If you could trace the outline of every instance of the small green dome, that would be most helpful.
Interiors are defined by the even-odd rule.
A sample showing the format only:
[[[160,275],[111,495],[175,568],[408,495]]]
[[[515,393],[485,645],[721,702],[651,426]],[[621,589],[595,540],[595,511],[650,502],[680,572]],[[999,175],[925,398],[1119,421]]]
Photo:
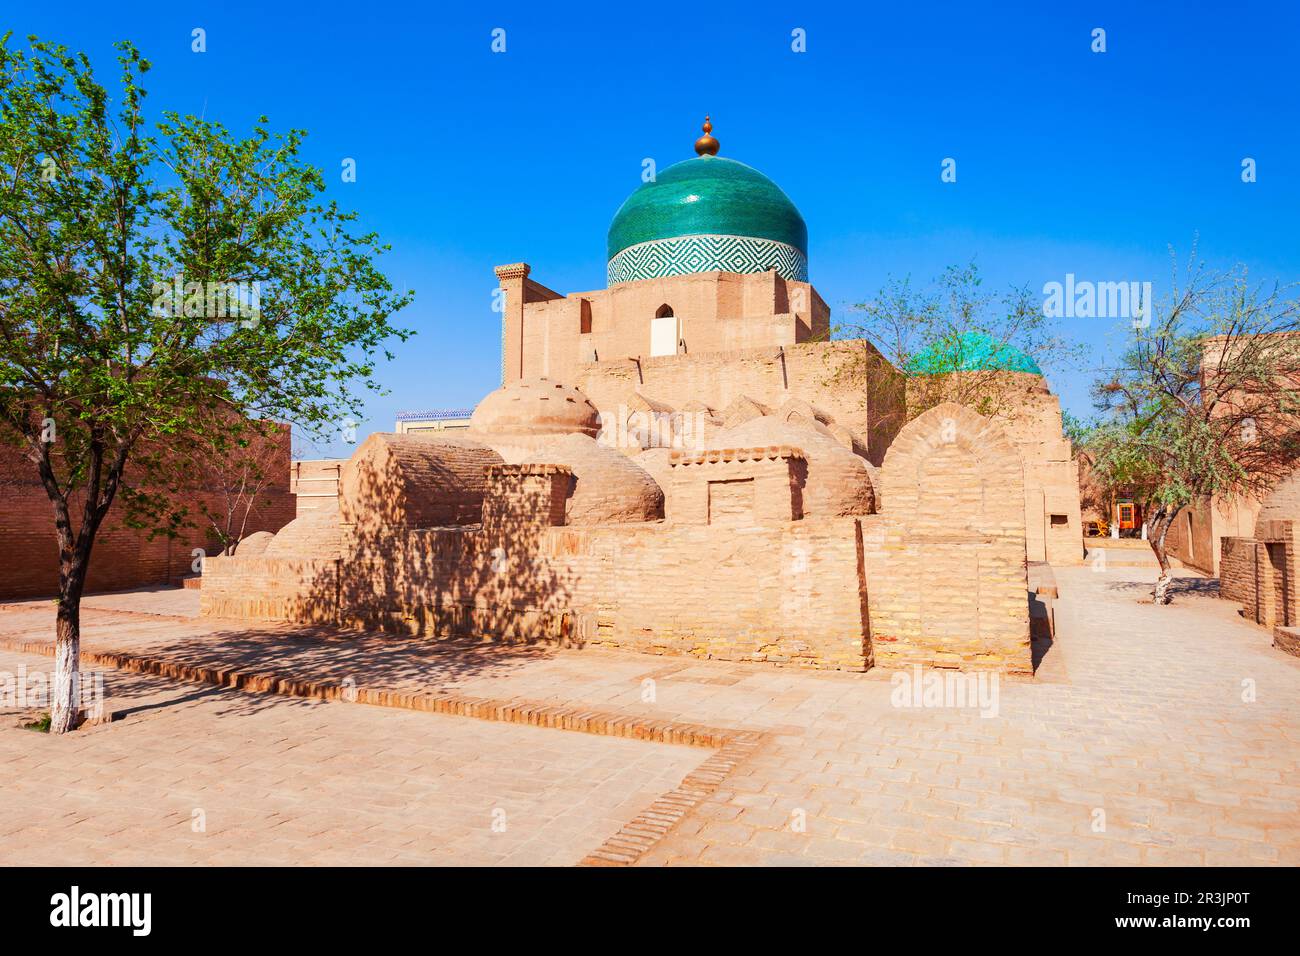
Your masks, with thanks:
[[[734,160],[706,154],[670,166],[632,193],[615,215],[608,232],[607,247],[611,283],[707,271],[758,272],[774,268],[787,278],[806,281],[807,228],[799,211],[779,187],[759,171]]]
[[[987,334],[976,332],[965,332],[947,337],[916,354],[906,364],[906,372],[915,375],[942,374],[956,372],[991,370],[1009,371],[1043,375],[1041,369],[1029,355],[1009,344],[997,341]]]

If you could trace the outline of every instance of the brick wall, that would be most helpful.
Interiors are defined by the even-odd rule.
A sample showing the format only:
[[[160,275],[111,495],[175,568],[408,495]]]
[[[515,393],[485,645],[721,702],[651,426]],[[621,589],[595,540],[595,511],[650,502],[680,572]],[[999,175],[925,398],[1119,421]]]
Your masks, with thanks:
[[[187,529],[174,539],[159,536],[150,541],[146,533],[123,526],[116,505],[110,512],[96,537],[87,584],[88,592],[123,590],[148,585],[174,583],[180,577],[194,573],[192,552],[196,547],[215,554],[219,545],[203,528]],[[6,488],[0,499],[0,599],[52,596],[58,592],[58,558],[52,506],[42,487]],[[268,492],[258,503],[248,521],[247,532],[279,530],[294,517],[294,499],[284,488]],[[203,495],[214,508],[220,505],[216,495]]]
[[[1255,566],[1256,562],[1256,542],[1249,538],[1224,536],[1221,545],[1220,578],[1220,597],[1243,605],[1253,620],[1256,604]]]
[[[339,559],[275,558],[255,556],[251,557],[212,557],[205,560],[200,598],[200,614],[208,616],[270,621],[287,621],[305,623],[337,623],[338,617],[340,567],[342,563]]]
[[[784,663],[819,668],[860,670],[869,666],[856,519],[829,519],[753,527],[653,524],[588,528],[428,529],[393,536],[381,548],[363,549],[340,563],[248,558],[210,558],[204,576],[203,613],[214,616],[313,621],[335,619],[344,624],[435,636],[485,634],[507,640],[568,640],[653,653]]]
[[[1300,620],[1300,596],[1297,592],[1297,576],[1300,572],[1300,522],[1285,520],[1262,520],[1258,526],[1258,538],[1223,537],[1219,597],[1243,604],[1244,617],[1267,628],[1295,626]]]
[[[54,596],[58,590],[58,558],[53,509],[45,490],[37,481],[34,467],[14,446],[0,445],[0,599]],[[194,548],[215,554],[219,547],[216,538],[202,527],[184,529],[176,539],[159,536],[150,541],[148,534],[123,525],[120,505],[114,504],[96,537],[87,582],[87,592],[122,590],[149,585],[173,583],[181,577],[193,573]],[[288,487],[289,434],[286,428],[278,437],[282,453],[275,463],[275,478],[260,496],[245,526],[248,534],[262,530],[277,531],[294,518],[295,503]],[[201,501],[217,512],[224,506],[221,496],[209,490],[185,496],[193,512]]]
[[[1020,454],[1001,427],[962,406],[944,403],[906,425],[890,449],[881,472],[886,521],[869,524],[865,542],[867,585],[871,598],[873,644],[877,662],[886,666],[923,665],[1031,673],[1027,592],[1023,466]]]
[[[564,525],[566,518],[566,500],[569,496],[574,473],[568,467],[554,464],[498,464],[487,467],[487,486],[489,493],[484,500],[482,523],[485,531],[493,537],[504,537],[508,529]]]

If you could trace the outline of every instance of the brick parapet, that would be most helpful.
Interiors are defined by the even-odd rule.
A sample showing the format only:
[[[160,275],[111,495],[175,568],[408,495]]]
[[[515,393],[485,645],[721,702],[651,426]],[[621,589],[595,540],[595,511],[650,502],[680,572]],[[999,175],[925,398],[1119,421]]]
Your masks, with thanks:
[[[784,459],[804,459],[804,450],[788,446],[763,446],[761,447],[713,449],[692,452],[688,451],[672,451],[669,456],[669,462],[672,467],[706,464]]]

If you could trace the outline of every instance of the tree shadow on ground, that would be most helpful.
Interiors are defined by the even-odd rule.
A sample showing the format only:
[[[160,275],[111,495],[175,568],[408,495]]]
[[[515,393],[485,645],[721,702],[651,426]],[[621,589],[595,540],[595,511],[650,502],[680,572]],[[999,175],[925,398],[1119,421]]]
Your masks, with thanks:
[[[1220,583],[1218,578],[1192,577],[1176,577],[1170,583],[1168,591],[1172,598],[1200,596],[1214,598],[1220,598]],[[1153,587],[1153,582],[1131,581],[1108,582],[1106,590],[1116,592],[1141,592],[1149,596]]]
[[[146,716],[171,709],[210,702],[220,704],[220,715],[251,716],[276,708],[286,707],[305,708],[325,705],[322,701],[276,694],[249,691],[179,680],[174,678],[109,668],[83,668],[83,672],[100,671],[104,676],[105,708],[110,714],[110,723]]]
[[[483,677],[505,676],[525,664],[547,659],[557,652],[555,645],[488,642],[466,638],[413,637],[324,626],[254,626],[224,629],[184,640],[155,643],[135,650],[138,654],[190,666],[250,674],[264,674],[320,683],[397,690],[404,692],[429,692],[450,688]]]

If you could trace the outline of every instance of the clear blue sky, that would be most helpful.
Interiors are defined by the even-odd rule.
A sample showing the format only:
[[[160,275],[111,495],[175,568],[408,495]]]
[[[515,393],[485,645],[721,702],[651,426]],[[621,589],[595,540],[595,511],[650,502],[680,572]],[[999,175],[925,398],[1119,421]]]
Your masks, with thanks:
[[[372,399],[359,434],[390,429],[398,409],[471,405],[499,383],[500,317],[491,311],[494,264],[526,260],[539,281],[565,293],[604,286],[604,234],[614,211],[639,181],[643,157],[664,165],[689,157],[703,113],[712,113],[723,153],[765,171],[792,197],[809,225],[811,279],[835,312],[870,296],[892,274],[926,279],[974,257],[990,283],[1041,286],[1070,272],[1083,279],[1167,281],[1169,244],[1185,253],[1198,232],[1202,255],[1217,263],[1246,262],[1259,276],[1300,279],[1300,185],[1294,165],[1300,153],[1300,5],[1292,3],[789,4],[695,3],[676,15],[670,5],[605,3],[577,11],[552,4],[359,3],[147,2],[100,3],[10,4],[4,24],[88,52],[108,80],[114,40],[130,37],[153,62],[148,107],[201,113],[242,131],[264,112],[276,128],[307,128],[307,156],[331,174],[331,193],[394,246],[389,275],[418,294],[401,321],[419,331],[384,372],[392,394]],[[1117,334],[1114,320],[1078,319],[1066,326],[1101,361]],[[1052,381],[1070,409],[1087,412],[1086,376]],[[344,185],[337,174],[344,156],[357,159],[358,181]],[[958,183],[940,183],[940,162],[957,159]],[[1241,183],[1242,158],[1257,159],[1258,183]],[[194,27],[207,30],[207,53],[190,52]],[[506,29],[506,54],[491,53],[491,30]],[[791,52],[791,30],[807,30],[807,53]],[[1089,51],[1095,27],[1107,30],[1107,53]],[[347,454],[340,443],[319,452]]]

